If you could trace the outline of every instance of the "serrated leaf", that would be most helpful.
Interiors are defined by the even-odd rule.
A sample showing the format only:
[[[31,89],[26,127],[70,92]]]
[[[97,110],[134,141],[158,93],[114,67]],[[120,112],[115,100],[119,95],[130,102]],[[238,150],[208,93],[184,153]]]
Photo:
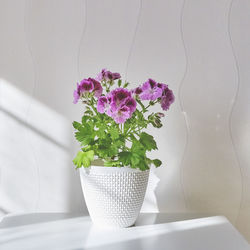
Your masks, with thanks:
[[[83,167],[82,166],[82,151],[79,151],[76,156],[73,160],[73,162],[77,168]]]
[[[96,132],[96,134],[99,138],[104,139],[106,137],[105,128],[106,128],[105,124],[101,123],[100,124],[96,124],[98,129]]]
[[[119,131],[117,127],[111,127],[110,132],[109,130],[112,139],[114,140],[118,138],[119,138]]]
[[[80,130],[78,129],[82,127],[82,124],[78,122],[74,121],[72,124],[75,129],[78,130]]]
[[[76,166],[78,168],[82,167],[82,166],[86,168],[90,166],[91,162],[94,158],[94,151],[92,150],[85,152],[80,151],[78,152],[76,157],[74,158],[73,162]]]
[[[87,110],[83,113],[86,115],[94,116],[92,115],[94,114],[92,110],[88,109],[90,110]]]
[[[131,152],[139,155],[144,156],[146,151],[146,149],[144,145],[134,137],[132,140],[132,143]]]
[[[124,152],[121,152],[118,154],[120,162],[123,162],[121,163],[125,166],[129,166],[131,163],[131,154],[132,156],[131,152],[126,151],[122,151]]]
[[[134,152],[131,156],[131,164],[134,166],[140,165],[139,164],[141,160],[141,156],[135,153]]]
[[[153,136],[150,135],[144,132],[142,132],[140,136],[140,140],[138,140],[142,143],[140,144],[143,144],[146,149],[146,150],[151,151],[153,148],[153,150],[158,148],[157,147],[157,146]]]
[[[119,148],[125,144],[124,140],[122,138],[121,140],[119,136],[119,138],[113,142],[113,145],[117,147],[118,148]]]
[[[83,126],[86,126],[87,122],[90,118],[91,117],[87,115],[83,115],[85,116],[82,116],[82,122]]]
[[[100,128],[98,128],[100,129],[96,131],[96,134],[99,138],[104,139],[106,137],[105,130]]]
[[[112,144],[109,149],[108,156],[112,157],[113,156],[117,155],[118,153],[118,147],[117,149],[116,145]]]
[[[146,163],[144,159],[142,160],[137,164],[137,168],[138,168],[143,171],[150,169],[149,168],[148,164]]]
[[[151,162],[155,165],[156,168],[161,166],[162,164],[161,160],[157,159],[155,159]]]
[[[89,167],[91,164],[91,162],[94,158],[94,152],[93,150],[89,150],[91,151],[83,152],[82,163],[84,167]]]
[[[108,137],[104,139],[99,139],[98,141],[99,143],[97,144],[99,144],[97,148],[97,153],[101,158],[105,158],[113,156],[114,150],[115,150],[117,149],[110,147],[112,146],[112,142],[110,138]],[[117,151],[115,151],[116,153],[117,155]]]
[[[92,137],[83,130],[81,131],[79,131],[75,133],[75,137],[81,144],[83,146],[87,145],[91,142],[92,138]]]
[[[91,129],[88,127],[81,127],[75,134],[75,138],[80,142],[82,146],[86,146],[93,140],[94,140],[95,135],[95,131]]]

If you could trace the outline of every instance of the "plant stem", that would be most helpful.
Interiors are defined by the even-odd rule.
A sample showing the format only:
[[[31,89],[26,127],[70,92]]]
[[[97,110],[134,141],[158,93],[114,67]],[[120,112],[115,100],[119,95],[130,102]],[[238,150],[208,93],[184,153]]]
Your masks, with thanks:
[[[138,104],[141,106],[143,114],[144,112],[145,114],[145,107],[142,102],[138,99],[137,100]]]

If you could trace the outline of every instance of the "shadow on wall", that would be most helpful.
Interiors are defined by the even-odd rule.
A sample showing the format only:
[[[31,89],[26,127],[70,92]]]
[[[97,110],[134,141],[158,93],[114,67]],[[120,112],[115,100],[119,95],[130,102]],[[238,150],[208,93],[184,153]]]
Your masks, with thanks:
[[[15,87],[5,79],[0,79],[0,135],[2,143],[0,145],[0,213],[40,211],[61,212],[87,211],[83,199],[78,172],[74,170],[72,160],[74,153],[73,135],[71,121],[67,119],[63,116]]]

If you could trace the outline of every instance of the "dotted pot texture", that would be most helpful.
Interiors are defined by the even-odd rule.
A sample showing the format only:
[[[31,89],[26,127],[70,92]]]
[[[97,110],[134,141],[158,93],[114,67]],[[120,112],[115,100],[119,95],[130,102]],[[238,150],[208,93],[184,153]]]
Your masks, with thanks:
[[[137,169],[133,169],[125,167],[120,168],[114,167],[91,166],[89,169],[80,168],[81,181],[83,192],[88,210],[91,218],[94,224],[100,227],[128,227],[133,225],[138,217],[145,195],[148,182],[149,170],[143,171]]]

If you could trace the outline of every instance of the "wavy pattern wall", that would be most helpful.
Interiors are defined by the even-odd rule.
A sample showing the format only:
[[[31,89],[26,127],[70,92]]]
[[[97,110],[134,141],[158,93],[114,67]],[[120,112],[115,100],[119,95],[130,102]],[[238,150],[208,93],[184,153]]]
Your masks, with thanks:
[[[78,146],[72,136],[71,120],[80,118],[81,107],[72,104],[72,91],[78,79],[96,73],[104,67],[121,72],[124,77],[133,84],[142,82],[150,76],[159,81],[167,82],[177,95],[175,104],[168,114],[161,131],[151,131],[158,142],[159,151],[152,154],[162,159],[163,167],[152,171],[143,210],[149,212],[155,211],[177,213],[195,212],[207,214],[225,214],[250,241],[250,200],[249,196],[250,178],[250,159],[249,155],[250,141],[250,73],[249,69],[250,47],[250,35],[248,31],[250,23],[250,2],[246,0],[199,1],[189,0],[131,0],[127,1],[107,0],[103,1],[93,0],[47,0],[43,1],[21,0],[1,0],[0,5],[0,139],[0,213],[39,211],[86,211],[80,185],[78,173],[74,170],[71,161]]]

